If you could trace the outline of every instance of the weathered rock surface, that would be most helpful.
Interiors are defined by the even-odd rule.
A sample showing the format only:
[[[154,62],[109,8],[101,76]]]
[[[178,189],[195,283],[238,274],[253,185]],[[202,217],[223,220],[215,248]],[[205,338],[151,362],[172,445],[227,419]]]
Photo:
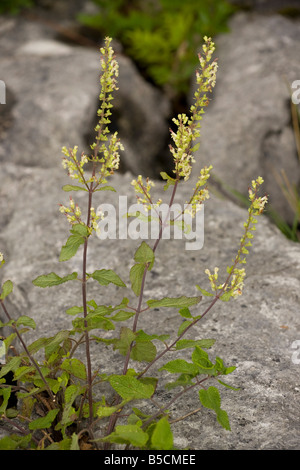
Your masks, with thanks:
[[[0,160],[5,160],[9,154],[11,161],[22,165],[48,167],[52,167],[57,161],[59,150],[63,145],[70,146],[78,145],[83,151],[90,152],[89,146],[94,142],[95,133],[91,132],[96,124],[96,112],[99,106],[98,96],[99,92],[100,54],[97,49],[71,46],[55,40],[55,31],[38,23],[17,19],[3,20],[0,24],[1,58],[1,79],[5,82],[7,89],[7,107],[10,111],[10,124],[5,126],[0,149]],[[126,146],[123,158],[123,168],[135,173],[146,172],[151,175],[158,174],[157,165],[157,157],[165,146],[165,142],[168,131],[167,119],[170,111],[168,100],[155,88],[144,80],[137,72],[131,60],[121,54],[117,57],[120,65],[119,92],[115,101],[115,118],[113,126]],[[36,149],[43,149],[42,153]]]
[[[28,341],[41,336],[54,334],[62,328],[70,328],[72,319],[64,313],[69,307],[80,304],[80,286],[73,282],[46,289],[35,288],[31,282],[39,275],[54,272],[62,276],[80,269],[81,252],[67,263],[58,263],[60,250],[69,235],[67,222],[58,210],[58,204],[67,202],[69,195],[59,189],[69,181],[60,166],[60,150],[62,145],[83,145],[86,125],[82,110],[87,109],[92,120],[91,98],[97,86],[98,59],[92,51],[78,50],[65,55],[44,57],[19,58],[26,72],[23,91],[34,94],[34,102],[18,100],[19,88],[14,61],[7,58],[3,61],[7,83],[17,101],[10,109],[14,121],[1,144],[0,183],[0,251],[5,254],[6,264],[0,271],[0,280],[12,279],[15,289],[6,302],[12,316],[27,314],[36,319],[37,331],[26,334]],[[229,303],[220,303],[189,333],[189,338],[215,338],[216,342],[210,353],[212,357],[221,356],[227,365],[235,365],[238,369],[226,379],[232,386],[241,387],[239,391],[222,389],[222,406],[229,414],[232,432],[225,431],[216,422],[214,414],[205,409],[174,425],[176,444],[180,448],[253,450],[276,449],[300,450],[299,410],[300,378],[300,362],[299,280],[300,246],[289,241],[263,217],[259,223],[247,265],[247,276],[243,297]],[[200,250],[185,250],[185,240],[163,240],[157,251],[156,262],[147,280],[145,295],[147,299],[166,296],[197,295],[196,284],[209,288],[204,269],[219,266],[222,273],[235,255],[248,212],[231,203],[213,196],[205,206],[205,230],[204,247]],[[241,75],[247,63],[236,71],[235,83],[230,85],[227,73],[229,63],[220,59],[220,79],[218,87],[247,109],[235,119],[229,102],[217,92],[216,99],[203,122],[201,155],[210,163],[215,154],[219,157],[213,160],[216,171],[228,169],[227,174],[235,172],[240,156],[251,150],[251,158],[255,164],[249,169],[241,164],[240,171],[232,183],[242,190],[260,173],[255,137],[271,115],[275,115],[272,129],[287,127],[287,113],[281,121],[281,106],[274,110],[271,98],[268,105],[261,109],[262,117],[244,147],[243,138],[249,138],[249,116],[252,106],[235,86],[241,76],[254,94],[255,88],[247,74]],[[141,240],[99,240],[96,236],[91,242],[88,254],[88,271],[104,268],[114,269],[128,285],[133,256]],[[176,334],[182,318],[172,309],[160,309],[146,313],[141,317],[139,326],[149,333]],[[85,87],[66,84],[54,94],[50,85],[57,79],[53,70],[54,64],[61,63],[62,69],[69,62],[68,75],[77,74],[83,61],[90,66]],[[117,353],[107,347],[92,344],[93,367],[108,373],[121,371],[123,365]],[[99,203],[109,202],[118,207],[118,195],[128,195],[128,205],[136,201],[130,185],[132,174],[115,175],[111,182],[118,192],[99,193]],[[89,296],[99,303],[116,305],[126,295],[135,306],[136,298],[126,290],[110,286],[103,288],[90,283]],[[192,393],[170,408],[173,418],[184,415],[199,407],[198,394]],[[266,93],[268,81],[282,96],[281,104],[286,100],[284,88],[271,75],[263,82]],[[12,36],[8,34],[9,40],[1,41],[11,55],[15,53]],[[39,83],[34,80],[34,70],[26,64],[26,60],[39,65]],[[178,202],[184,203],[189,197],[183,185],[178,192]],[[241,61],[246,54],[236,44],[228,49],[233,56],[235,49]],[[74,199],[84,208],[83,193],[75,193]],[[213,133],[211,126],[218,108],[220,115]],[[66,107],[56,107],[52,100],[66,100]],[[164,194],[161,183],[156,183],[157,198]],[[242,122],[243,135],[234,129],[237,120]],[[207,304],[205,298],[194,311],[202,312]],[[220,43],[220,54],[231,36],[226,36]],[[162,387],[158,392],[160,400],[170,400],[171,394],[164,399]],[[264,56],[264,47],[259,41],[256,45]],[[44,71],[45,84],[40,82]],[[32,143],[35,128],[38,134]],[[35,38],[42,39],[38,30]],[[228,135],[233,138],[229,147]],[[258,25],[265,20],[257,18]],[[255,107],[259,99],[255,94]],[[278,27],[276,16],[273,24]],[[46,117],[46,124],[39,121]]]
[[[299,316],[299,281],[300,251],[298,245],[286,240],[266,219],[261,219],[247,267],[248,275],[243,296],[237,301],[216,305],[210,315],[189,334],[188,338],[215,338],[216,342],[210,353],[213,358],[218,355],[229,365],[236,365],[237,371],[226,379],[233,386],[240,387],[240,391],[222,390],[222,405],[229,413],[232,431],[226,432],[216,424],[214,414],[205,410],[174,426],[177,446],[184,447],[189,445],[194,449],[300,449],[299,416],[299,351],[292,349],[298,345],[300,331]],[[67,308],[80,304],[80,286],[75,282],[53,288],[41,289],[33,286],[32,281],[36,276],[54,271],[61,276],[80,270],[80,254],[64,264],[58,262],[59,253],[68,236],[68,227],[65,219],[58,211],[58,204],[65,201],[66,195],[59,189],[67,180],[59,168],[48,169],[19,167],[12,164],[1,164],[1,188],[6,200],[13,200],[5,216],[6,223],[2,227],[0,241],[1,249],[5,254],[7,262],[1,273],[2,279],[11,279],[16,286],[7,305],[12,315],[29,314],[38,323],[35,334],[27,334],[28,339],[55,334],[59,329],[70,328],[72,319],[64,313]],[[208,288],[204,269],[220,266],[225,277],[225,268],[235,254],[247,212],[226,201],[212,198],[205,207],[205,240],[203,250],[185,251],[185,240],[163,240],[157,252],[156,263],[148,278],[145,291],[146,298],[160,298],[164,296],[197,295],[196,283]],[[88,259],[88,271],[103,268],[113,268],[129,286],[129,271],[135,251],[141,240],[100,240],[96,237],[91,243]],[[182,320],[175,310],[161,309],[145,314],[140,320],[140,325],[146,332],[175,334]],[[92,345],[93,367],[101,367],[101,372],[109,372],[112,363],[115,372],[121,371],[122,363],[117,353],[98,345]],[[89,296],[99,303],[115,305],[127,295],[135,305],[134,297],[127,290],[112,287],[100,288],[91,284]],[[131,174],[116,176],[114,184],[119,193],[106,193],[104,201],[118,204],[118,195],[129,194],[128,205],[135,201],[130,188]],[[188,413],[199,406],[197,395],[192,393],[170,408],[174,418]],[[181,190],[178,195],[185,200],[187,191]],[[158,185],[158,197],[163,189]],[[158,392],[163,401],[163,389]]]

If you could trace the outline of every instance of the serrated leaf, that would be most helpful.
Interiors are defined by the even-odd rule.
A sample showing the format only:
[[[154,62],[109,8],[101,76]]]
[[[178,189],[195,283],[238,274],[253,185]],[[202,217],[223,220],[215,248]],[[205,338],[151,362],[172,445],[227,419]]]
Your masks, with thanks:
[[[71,385],[66,388],[65,393],[65,404],[63,413],[62,418],[60,422],[63,425],[67,424],[70,420],[70,415],[72,412],[72,407],[73,403],[77,396],[81,395],[84,391],[83,387],[81,387],[78,385]]]
[[[138,330],[137,335],[135,340],[136,342],[145,341],[149,341],[156,340],[164,342],[168,339],[170,335],[149,335],[142,330]]]
[[[154,262],[155,256],[153,251],[147,243],[143,241],[137,250],[134,256],[134,260],[138,263],[141,263],[145,265],[149,263],[149,265],[148,269],[151,270],[152,267]]]
[[[108,406],[104,406],[102,405],[100,406],[99,406],[96,412],[97,416],[101,418],[110,416],[114,413],[118,411],[118,407],[112,406],[113,407]]]
[[[73,257],[77,252],[79,248],[85,241],[89,234],[88,230],[86,226],[82,224],[76,224],[70,231],[72,234],[68,239],[65,245],[62,247],[59,259],[59,261],[66,261]]]
[[[230,430],[230,426],[228,416],[226,411],[221,409],[221,399],[220,394],[217,388],[210,386],[207,390],[203,389],[199,390],[199,395],[200,401],[204,407],[214,410],[216,414],[217,419],[221,426],[227,430]]]
[[[189,385],[192,385],[192,376],[188,374],[181,374],[176,380],[172,382],[168,382],[165,386],[166,389],[169,390],[181,386],[181,387],[185,387]]]
[[[6,281],[5,281],[2,287],[2,292],[0,298],[2,300],[3,300],[11,293],[13,289],[13,285],[12,281],[8,280]]]
[[[128,320],[130,318],[136,314],[133,312],[129,312],[122,310],[121,310],[111,318],[114,321],[119,322]]]
[[[136,333],[134,333],[131,329],[126,327],[122,327],[120,331],[120,337],[119,339],[115,341],[114,349],[118,349],[120,353],[121,354],[125,356],[127,353],[132,342],[134,341],[136,337]]]
[[[181,296],[182,297],[172,298],[166,297],[160,300],[148,300],[147,302],[148,306],[153,308],[162,307],[171,307],[176,308],[189,307],[197,304],[201,301],[202,297],[200,296],[195,297],[191,297]]]
[[[73,433],[72,436],[70,450],[80,450],[79,441],[78,443],[79,438],[79,437],[80,436],[75,433]]]
[[[27,326],[33,329],[37,328],[36,327],[36,324],[34,320],[31,318],[25,315],[23,315],[19,317],[16,322],[16,326],[18,326],[22,325]]]
[[[177,359],[170,361],[160,368],[159,371],[166,370],[172,373],[189,374],[194,376],[198,374],[198,368],[194,363],[190,363],[186,361],[183,359]]]
[[[167,418],[163,416],[156,425],[151,437],[151,448],[158,450],[169,450],[173,449],[173,434],[169,423]]]
[[[73,272],[73,273],[63,277],[58,276],[56,273],[52,272],[52,273],[45,275],[38,276],[35,280],[32,281],[35,286],[43,288],[49,287],[56,286],[71,280],[77,279],[78,274],[76,273],[78,272]]]
[[[143,264],[136,264],[131,267],[130,272],[130,277],[131,287],[136,296],[139,296],[141,290],[143,275],[144,275],[145,267]]]
[[[228,415],[226,411],[222,409],[221,409],[216,413],[217,419],[217,420],[222,427],[227,430],[230,431],[231,429]]]
[[[199,392],[199,397],[201,402],[204,407],[215,410],[216,411],[220,409],[221,403],[221,399],[220,394],[217,388],[212,386],[211,386],[207,389],[200,389]]]
[[[66,313],[69,315],[75,315],[79,314],[83,312],[83,307],[75,306],[73,307],[72,307],[66,310]]]
[[[30,353],[34,354],[39,350],[47,345],[49,341],[49,338],[43,337],[41,338],[40,338],[35,341],[28,346],[28,349]]]
[[[176,344],[176,349],[178,350],[195,347],[195,346],[199,346],[201,348],[208,349],[212,347],[216,340],[212,339],[192,340],[182,339],[184,340],[179,340]]]
[[[71,230],[70,231],[71,233],[75,235],[79,235],[85,238],[89,236],[89,231],[86,225],[81,223],[73,225]]]
[[[186,307],[181,309],[180,308],[179,312],[182,317],[187,318],[193,318],[191,313],[189,309]]]
[[[180,336],[186,329],[187,328],[192,324],[194,320],[189,321],[187,320],[183,322],[182,323],[179,328],[178,331],[178,336]]]
[[[126,287],[125,283],[121,280],[121,279],[113,270],[109,269],[100,269],[102,270],[97,270],[93,273],[88,276],[91,277],[97,281],[102,285],[106,286],[110,283],[112,283],[118,286],[122,287]]]
[[[79,359],[75,358],[70,358],[72,359],[65,359],[61,365],[61,369],[65,370],[66,371],[70,374],[74,376],[83,380],[85,380],[87,376],[86,372],[86,368],[85,366]]]
[[[46,356],[50,356],[51,353],[64,341],[69,338],[70,332],[67,330],[62,330],[52,337],[48,339],[47,343],[45,346],[45,352]]]
[[[217,369],[215,365],[210,360],[207,353],[198,346],[196,346],[192,354],[192,360],[195,365],[199,368],[199,373],[203,374],[214,375],[217,373]]]
[[[144,384],[134,377],[123,375],[113,375],[109,377],[109,381],[112,387],[122,398],[126,400],[131,399],[129,400],[138,399],[145,399],[149,398],[153,395],[154,391],[153,385],[149,384]]]
[[[88,322],[88,330],[95,329],[114,330],[115,326],[111,320],[104,317],[102,314],[98,314],[94,312],[90,312],[86,317],[86,321]],[[77,318],[77,325],[81,324],[81,326],[84,330],[84,319]],[[76,320],[75,321],[74,319],[73,324],[75,324]]]
[[[16,357],[12,357],[6,364],[1,367],[0,372],[0,378],[5,376],[8,372],[16,370],[19,366],[22,360],[23,359],[19,356],[14,356]]]
[[[30,430],[42,429],[46,429],[50,427],[52,427],[51,426],[59,411],[59,409],[53,409],[48,412],[46,416],[37,419],[29,423],[29,426],[28,424]]]
[[[0,416],[4,414],[8,405],[8,403],[11,393],[11,387],[7,387],[7,388],[0,389],[0,395],[1,399],[0,404]]]
[[[146,362],[150,362],[156,357],[157,351],[155,345],[150,341],[144,342],[146,341],[142,342],[137,342],[133,347],[130,355],[131,359],[141,362],[145,361]]]
[[[122,444],[130,444],[135,447],[143,447],[146,443],[148,439],[148,434],[143,431],[140,426],[133,424],[124,425],[116,426],[115,431],[108,436],[104,440],[111,442]]]
[[[74,185],[67,184],[62,187],[63,190],[67,192],[72,191],[87,191],[87,189],[86,188]]]

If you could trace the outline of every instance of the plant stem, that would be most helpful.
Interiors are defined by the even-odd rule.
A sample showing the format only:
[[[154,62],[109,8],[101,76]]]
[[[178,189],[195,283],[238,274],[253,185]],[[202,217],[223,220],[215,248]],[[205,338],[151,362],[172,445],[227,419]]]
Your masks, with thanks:
[[[144,271],[142,281],[141,288],[138,301],[138,305],[136,311],[133,324],[133,332],[136,332],[139,316],[141,312],[141,308],[143,299],[145,282],[149,266],[146,264]],[[153,248],[153,252],[155,252],[161,239],[165,224],[168,219],[170,212],[171,207],[174,201],[175,196],[177,188],[179,181],[179,176],[177,176],[172,193],[169,204],[169,208],[164,222],[162,222],[160,228],[158,237],[154,244]],[[106,435],[109,435],[113,430],[115,426],[116,422],[119,417],[119,413],[111,415]],[[128,368],[129,361],[133,343],[131,343],[126,356],[124,365],[123,370],[123,375],[126,375]],[[105,443],[104,447],[106,450],[110,447],[110,443]],[[117,399],[117,405],[121,401],[119,396]]]
[[[16,333],[18,338],[22,345],[24,349],[27,356],[37,371],[45,385],[47,391],[51,400],[50,403],[51,408],[55,408],[55,398],[42,372],[39,366],[33,357],[30,353],[24,341],[15,324],[11,324]],[[5,314],[9,321],[12,321],[12,319],[2,299],[0,299],[0,302],[3,310]]]
[[[194,384],[190,385],[189,387],[185,388],[180,392],[173,397],[169,402],[153,415],[145,421],[141,427],[144,428],[151,422],[156,418],[162,414],[165,410],[169,408],[171,404],[172,404],[184,394],[199,385],[202,386],[202,383],[209,379],[210,377],[211,376],[207,376],[200,381],[198,381]]]

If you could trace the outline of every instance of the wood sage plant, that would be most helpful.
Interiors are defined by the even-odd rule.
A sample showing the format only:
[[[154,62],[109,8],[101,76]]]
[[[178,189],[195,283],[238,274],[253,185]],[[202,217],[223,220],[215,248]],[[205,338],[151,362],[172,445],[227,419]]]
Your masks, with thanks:
[[[197,338],[189,339],[185,336],[207,315],[218,301],[228,301],[242,295],[245,274],[245,264],[258,216],[263,213],[267,198],[258,194],[263,181],[261,177],[253,180],[249,189],[249,210],[236,256],[228,267],[226,276],[220,282],[218,268],[205,270],[208,280],[209,290],[196,285],[199,295],[188,297],[184,295],[157,299],[145,298],[145,288],[150,272],[155,264],[156,254],[166,226],[176,221],[169,219],[169,213],[159,217],[159,229],[157,238],[151,242],[142,241],[136,250],[129,274],[130,286],[126,286],[124,282],[114,270],[100,268],[90,273],[87,261],[89,240],[98,233],[100,216],[94,209],[97,196],[107,190],[115,191],[108,181],[119,167],[120,152],[124,150],[116,132],[111,135],[109,128],[114,94],[117,90],[118,64],[111,45],[111,38],[106,38],[101,51],[101,89],[95,140],[90,157],[83,153],[79,157],[77,145],[72,149],[63,148],[63,166],[67,171],[72,183],[62,187],[65,192],[83,191],[86,195],[85,212],[71,196],[69,206],[59,205],[70,226],[70,234],[61,250],[59,261],[66,262],[82,249],[82,270],[61,277],[53,272],[39,276],[32,283],[39,288],[51,288],[67,282],[78,282],[79,290],[75,306],[70,306],[66,313],[73,316],[71,329],[60,331],[53,336],[39,338],[27,345],[24,339],[27,330],[36,328],[35,320],[25,314],[15,320],[8,310],[5,299],[13,291],[13,283],[9,279],[3,283],[0,301],[6,320],[0,326],[12,329],[2,342],[7,352],[13,349],[0,369],[0,416],[3,424],[14,430],[0,440],[0,449],[54,449],[61,450],[126,448],[124,449],[170,450],[175,448],[172,428],[179,419],[173,420],[169,410],[172,404],[187,394],[196,393],[201,405],[195,412],[207,408],[214,411],[219,425],[230,431],[229,415],[221,406],[219,386],[232,388],[221,377],[233,372],[235,367],[227,366],[220,357],[211,360],[207,351],[213,346],[215,340]],[[189,116],[181,114],[173,120],[176,130],[171,130],[172,143],[170,151],[174,164],[173,176],[161,172],[168,206],[172,207],[179,185],[189,182],[194,160],[193,156],[200,133],[200,122],[216,80],[217,61],[212,59],[214,44],[210,38],[205,37],[199,60],[199,68],[196,75],[197,87]],[[179,329],[171,336],[163,333],[158,335],[141,328],[142,318],[156,308],[173,308],[178,314]],[[88,283],[102,286],[101,300],[105,294],[105,286],[112,283],[125,292],[129,289],[136,304],[131,303],[125,294],[119,305],[104,305],[89,297]],[[212,167],[203,167],[184,210],[194,217],[209,196],[206,184]],[[103,344],[120,353],[119,371],[116,362],[109,374],[94,366],[90,349],[91,341],[95,341],[100,350]],[[138,200],[146,209],[158,209],[162,201],[153,199],[152,194],[154,183],[139,176],[131,182]],[[162,375],[168,375],[167,394],[162,400],[157,391]],[[206,296],[208,300],[201,311],[201,296]],[[15,339],[19,340],[20,352],[13,345]],[[78,354],[80,344],[84,346],[84,354]],[[5,261],[2,253],[0,259],[1,267]],[[17,405],[12,406],[12,398],[17,399]]]

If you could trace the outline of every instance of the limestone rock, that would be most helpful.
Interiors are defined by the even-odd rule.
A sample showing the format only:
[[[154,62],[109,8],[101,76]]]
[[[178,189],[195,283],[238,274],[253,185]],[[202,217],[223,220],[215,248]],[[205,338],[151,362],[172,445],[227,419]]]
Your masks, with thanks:
[[[222,406],[229,414],[232,432],[224,431],[216,422],[214,414],[205,409],[174,426],[176,446],[194,449],[224,449],[249,450],[280,449],[299,450],[299,397],[300,389],[297,345],[299,340],[299,278],[300,256],[299,246],[288,241],[263,217],[259,223],[247,265],[247,276],[243,297],[229,303],[220,303],[189,333],[188,338],[213,338],[217,340],[210,352],[212,358],[219,356],[229,365],[234,365],[238,369],[225,380],[240,391],[222,389]],[[3,196],[5,202],[14,199],[5,218],[6,224],[1,226],[0,245],[7,261],[1,272],[1,279],[11,279],[16,287],[7,300],[11,315],[27,314],[33,317],[38,325],[36,331],[26,334],[27,341],[46,335],[53,335],[61,329],[70,328],[72,319],[65,312],[69,307],[80,304],[81,293],[79,284],[75,281],[55,287],[44,289],[33,286],[32,281],[39,275],[54,272],[62,276],[81,269],[81,252],[66,263],[58,263],[59,253],[69,234],[67,221],[58,210],[58,204],[67,202],[68,194],[59,190],[67,180],[61,169],[26,168],[7,163],[1,165]],[[218,266],[225,277],[226,267],[235,255],[248,212],[227,201],[212,197],[205,206],[205,230],[204,245],[201,250],[186,250],[185,240],[163,240],[158,247],[155,264],[148,277],[145,290],[146,299],[158,299],[165,296],[198,295],[195,284],[208,289],[208,282],[203,270]],[[114,269],[129,287],[129,270],[133,263],[133,256],[141,240],[126,239],[123,232],[124,239],[92,239],[88,253],[88,271],[104,268]],[[141,315],[139,327],[150,334],[176,334],[182,320],[176,310],[161,308]],[[117,189],[117,193],[109,192],[101,193],[95,204],[110,203],[118,208],[119,196],[128,195],[128,206],[136,201],[130,186],[132,174],[115,175],[110,182]],[[100,287],[91,283],[87,295],[102,304],[117,305],[126,295],[135,306],[137,299],[130,291],[112,286]],[[93,364],[103,372],[119,372],[122,367],[122,358],[108,347],[102,347],[99,355],[99,343],[91,346]],[[198,393],[191,393],[170,408],[173,418],[186,414],[199,407]],[[175,202],[185,202],[189,193],[183,185]],[[161,183],[156,185],[155,197],[165,196]],[[206,308],[207,303],[204,299],[195,310],[199,313]],[[84,208],[81,193],[75,193],[75,201]],[[158,391],[158,398],[164,402],[162,386]],[[163,382],[171,379],[165,374]],[[81,357],[84,361],[84,353],[79,351]]]
[[[61,146],[79,146],[80,151],[90,152],[90,145],[94,142],[95,133],[91,132],[96,124],[96,113],[99,106],[99,94],[100,54],[97,49],[71,46],[57,40],[52,30],[34,22],[16,19],[0,23],[0,39],[2,51],[1,66],[1,79],[5,82],[8,92],[14,96],[14,102],[10,107],[11,118],[2,137],[0,152],[0,161],[5,160],[9,154],[10,161],[29,166],[53,167],[60,157]],[[113,120],[113,130],[118,130],[126,148],[123,157],[122,169],[131,171],[136,174],[145,172],[150,175],[157,174],[157,158],[164,147],[168,129],[169,103],[162,93],[146,82],[139,74],[130,59],[119,53],[118,60],[120,65],[119,92],[116,98]],[[2,106],[1,114],[5,112]]]

